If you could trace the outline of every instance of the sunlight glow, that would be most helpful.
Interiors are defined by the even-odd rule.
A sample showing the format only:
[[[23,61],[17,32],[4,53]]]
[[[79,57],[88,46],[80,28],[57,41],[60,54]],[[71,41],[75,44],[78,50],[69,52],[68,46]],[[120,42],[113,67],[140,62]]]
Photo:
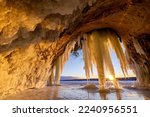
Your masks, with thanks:
[[[108,78],[110,80],[114,80],[114,77],[111,75],[109,75]]]

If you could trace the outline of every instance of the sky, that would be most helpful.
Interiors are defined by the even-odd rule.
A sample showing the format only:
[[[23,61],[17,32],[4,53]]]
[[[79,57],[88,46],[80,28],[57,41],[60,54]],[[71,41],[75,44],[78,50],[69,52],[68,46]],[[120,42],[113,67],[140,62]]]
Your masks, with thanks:
[[[77,57],[76,57],[71,54],[69,59],[65,65],[63,71],[62,76],[71,76],[75,77],[86,78],[84,68],[84,63],[81,49],[80,51],[77,52],[79,52],[79,56]],[[111,55],[113,66],[114,66],[115,72],[116,77],[124,77],[124,76],[121,69],[120,64],[117,58],[115,53],[112,51],[111,50]],[[91,75],[91,78],[95,78],[99,77],[97,76],[97,72],[95,66],[93,70],[94,72],[92,77]],[[135,76],[133,72],[132,71],[132,70],[127,71],[129,72],[129,76]],[[107,76],[109,75],[108,73]]]

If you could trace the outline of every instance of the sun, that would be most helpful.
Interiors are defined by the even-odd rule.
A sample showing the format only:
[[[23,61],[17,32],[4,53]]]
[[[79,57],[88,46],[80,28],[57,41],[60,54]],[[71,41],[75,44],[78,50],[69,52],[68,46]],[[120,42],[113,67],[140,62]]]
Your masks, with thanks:
[[[114,77],[111,75],[109,75],[108,78],[110,80],[114,80]]]

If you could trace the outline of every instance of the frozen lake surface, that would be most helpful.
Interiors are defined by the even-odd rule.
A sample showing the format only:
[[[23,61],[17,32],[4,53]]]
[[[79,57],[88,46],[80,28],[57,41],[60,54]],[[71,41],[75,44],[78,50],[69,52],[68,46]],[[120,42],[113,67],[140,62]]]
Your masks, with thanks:
[[[20,94],[12,95],[11,95],[5,98],[5,99],[12,100],[118,100],[145,100],[150,99],[150,90],[136,89],[132,87],[134,85],[135,81],[120,81],[120,85],[122,86],[122,90],[118,90],[110,89],[107,93],[101,92],[101,94],[98,88],[98,84],[97,81],[90,81],[90,84],[94,84],[97,88],[93,89],[87,89],[83,88],[86,86],[86,81],[61,81],[61,86],[51,86],[40,89],[29,89],[19,93]],[[111,87],[111,83],[109,82],[107,82],[109,88]]]

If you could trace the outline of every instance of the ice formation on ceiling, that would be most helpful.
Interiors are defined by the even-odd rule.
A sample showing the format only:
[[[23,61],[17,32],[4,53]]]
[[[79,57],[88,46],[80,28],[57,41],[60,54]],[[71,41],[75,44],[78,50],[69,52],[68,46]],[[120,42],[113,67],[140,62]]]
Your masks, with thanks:
[[[92,32],[88,34],[84,34],[84,38],[82,41],[82,47],[84,59],[86,76],[88,78],[90,78],[90,69],[92,69],[92,64],[94,64],[96,66],[99,79],[100,89],[105,89],[106,80],[105,75],[105,69],[112,75],[114,79],[113,78],[113,83],[115,87],[115,88],[119,88],[119,85],[115,77],[115,73],[113,65],[111,59],[110,53],[110,49],[113,49],[117,56],[120,62],[121,67],[124,74],[127,74],[127,71],[128,67],[127,62],[120,43],[118,37],[114,32],[107,30],[98,30],[96,31],[92,31]]]
[[[125,55],[122,48],[118,37],[113,31],[107,30],[98,30],[85,34],[84,34],[80,44],[80,39],[78,39],[77,43],[82,45],[83,57],[84,62],[85,64],[84,68],[87,79],[90,79],[91,74],[93,70],[92,71],[92,66],[94,65],[96,66],[99,79],[100,89],[102,89],[102,90],[106,88],[105,84],[106,84],[105,70],[107,70],[108,73],[112,75],[113,79],[112,81],[116,89],[120,88],[118,83],[115,77],[115,71],[112,62],[110,54],[110,49],[113,49],[117,56],[121,66],[122,70],[124,74],[127,74],[128,65],[126,60]],[[59,85],[60,83],[60,78],[64,65],[68,59],[71,52],[73,50],[76,43],[76,41],[71,41],[66,47],[64,53],[56,59],[54,67],[53,69],[53,73],[55,68],[55,75],[54,84]],[[50,78],[50,81],[52,85],[53,79],[53,74]]]

